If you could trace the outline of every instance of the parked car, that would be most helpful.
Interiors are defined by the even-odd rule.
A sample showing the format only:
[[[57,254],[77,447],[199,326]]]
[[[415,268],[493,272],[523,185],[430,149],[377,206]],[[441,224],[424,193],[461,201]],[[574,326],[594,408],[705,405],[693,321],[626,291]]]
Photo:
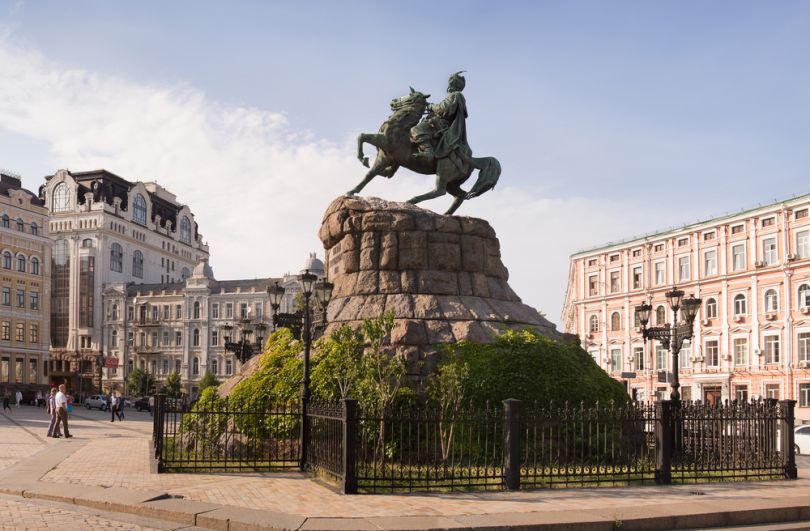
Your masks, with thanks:
[[[141,397],[134,402],[134,408],[138,411],[149,411],[149,397]]]
[[[106,396],[100,395],[92,395],[85,400],[85,406],[87,410],[91,409],[96,408],[102,411],[108,410],[108,400]]]
[[[795,453],[798,455],[803,454],[805,455],[810,454],[810,425],[795,426],[794,434]]]

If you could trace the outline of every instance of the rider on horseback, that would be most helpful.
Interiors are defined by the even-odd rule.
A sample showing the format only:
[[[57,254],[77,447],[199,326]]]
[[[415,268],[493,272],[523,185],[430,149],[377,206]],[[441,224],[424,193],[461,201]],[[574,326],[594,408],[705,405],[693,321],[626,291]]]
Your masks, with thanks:
[[[467,142],[466,127],[466,119],[468,115],[465,98],[462,92],[466,83],[461,71],[454,74],[449,78],[447,91],[448,95],[443,101],[437,104],[429,104],[427,107],[428,115],[410,130],[411,141],[417,146],[418,152],[413,155],[419,157],[434,157],[438,159],[449,158],[457,167],[462,168],[463,160],[471,157],[471,150]]]

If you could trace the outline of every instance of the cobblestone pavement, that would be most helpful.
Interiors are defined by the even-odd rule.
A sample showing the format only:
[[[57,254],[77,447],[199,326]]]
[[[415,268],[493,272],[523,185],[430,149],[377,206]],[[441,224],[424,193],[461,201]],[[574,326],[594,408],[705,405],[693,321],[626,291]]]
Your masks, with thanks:
[[[802,479],[791,482],[757,482],[708,484],[667,487],[597,488],[562,489],[512,492],[479,492],[471,493],[343,496],[317,481],[296,473],[240,474],[150,474],[150,448],[151,420],[147,413],[129,412],[129,419],[122,423],[110,423],[107,414],[82,411],[74,414],[73,432],[76,438],[32,442],[30,432],[45,431],[36,418],[26,421],[14,418],[20,425],[0,424],[0,440],[5,441],[7,433],[13,432],[11,439],[20,441],[20,445],[70,444],[77,441],[86,443],[45,474],[39,481],[47,483],[85,485],[165,492],[191,500],[316,517],[376,517],[414,515],[424,516],[488,514],[492,515],[550,511],[572,511],[648,507],[710,499],[718,504],[744,501],[749,498],[776,499],[785,496],[810,496],[810,480]],[[800,459],[800,477],[804,476],[801,469],[808,470],[808,457]]]

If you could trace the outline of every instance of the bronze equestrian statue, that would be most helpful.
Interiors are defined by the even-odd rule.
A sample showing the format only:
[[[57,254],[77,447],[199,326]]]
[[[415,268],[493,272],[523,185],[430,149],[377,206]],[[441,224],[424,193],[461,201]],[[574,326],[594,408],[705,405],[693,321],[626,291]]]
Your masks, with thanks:
[[[436,187],[431,191],[412,198],[407,202],[413,204],[449,193],[456,198],[445,215],[452,215],[464,200],[476,197],[493,188],[497,182],[501,171],[500,164],[494,157],[474,157],[467,141],[466,128],[467,109],[464,95],[465,79],[460,72],[451,76],[448,83],[447,97],[439,104],[428,104],[429,96],[411,88],[409,95],[392,100],[390,107],[393,112],[383,124],[377,134],[362,133],[358,137],[358,158],[368,168],[370,162],[363,152],[363,143],[369,143],[377,148],[377,156],[363,180],[346,195],[356,195],[376,176],[380,175],[391,178],[401,165],[419,174],[436,175]],[[477,181],[468,193],[460,187],[471,175],[474,169],[479,170]]]

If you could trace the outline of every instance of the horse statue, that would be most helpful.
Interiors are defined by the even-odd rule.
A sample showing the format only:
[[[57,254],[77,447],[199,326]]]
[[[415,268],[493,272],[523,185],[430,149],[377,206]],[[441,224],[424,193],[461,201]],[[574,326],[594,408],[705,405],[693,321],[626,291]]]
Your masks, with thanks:
[[[411,198],[407,203],[414,204],[450,193],[455,199],[445,215],[452,215],[465,200],[476,197],[493,188],[497,182],[501,171],[500,163],[493,157],[473,158],[470,150],[466,143],[466,133],[462,132],[464,143],[451,148],[451,152],[437,153],[428,148],[422,149],[414,141],[412,128],[419,125],[422,130],[432,131],[433,140],[428,140],[434,144],[436,139],[447,132],[439,125],[442,121],[434,118],[433,109],[438,109],[440,104],[431,106],[427,101],[430,95],[414,90],[411,86],[409,95],[391,100],[390,106],[392,113],[376,134],[363,133],[358,136],[358,158],[364,166],[369,167],[369,159],[364,155],[363,148],[365,142],[378,148],[376,158],[361,182],[346,194],[350,196],[357,194],[376,176],[392,177],[401,166],[420,174],[436,176],[435,188],[431,191]],[[478,179],[468,193],[460,186],[468,180],[474,169],[479,170]],[[459,91],[456,96],[460,95],[465,119],[467,110],[463,105],[464,100]],[[429,116],[421,120],[427,110]]]

